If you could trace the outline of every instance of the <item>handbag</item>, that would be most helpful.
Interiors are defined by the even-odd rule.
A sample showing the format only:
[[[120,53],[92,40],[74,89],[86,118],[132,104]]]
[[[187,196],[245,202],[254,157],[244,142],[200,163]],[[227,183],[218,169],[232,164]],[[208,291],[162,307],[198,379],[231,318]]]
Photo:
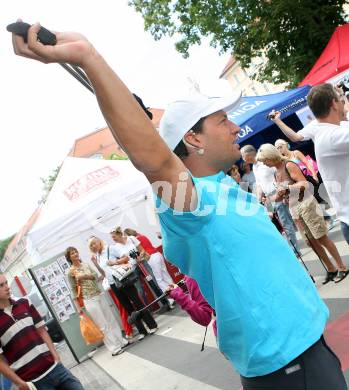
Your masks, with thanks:
[[[92,344],[97,344],[103,341],[104,337],[103,333],[100,329],[89,316],[84,313],[83,312],[80,316],[80,328],[81,334],[87,345]]]
[[[111,266],[112,270],[112,275],[115,282],[116,289],[120,289],[134,285],[137,281],[138,280],[138,276],[134,268],[125,267],[121,265],[119,266]],[[109,245],[107,248],[107,257],[109,261]]]
[[[309,176],[312,177],[312,175],[311,171],[309,171],[306,165],[302,162],[301,162],[297,164],[301,169],[305,177]],[[318,173],[318,166],[315,160],[313,160],[311,156],[307,155],[305,157],[310,165],[312,165],[313,168],[316,173]]]

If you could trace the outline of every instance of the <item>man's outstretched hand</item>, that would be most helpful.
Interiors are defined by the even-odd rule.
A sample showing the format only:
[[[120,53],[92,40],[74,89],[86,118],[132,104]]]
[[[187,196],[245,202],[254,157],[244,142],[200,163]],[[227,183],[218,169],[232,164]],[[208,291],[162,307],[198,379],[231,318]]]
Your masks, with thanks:
[[[274,122],[281,118],[281,112],[273,110],[268,114],[268,118],[272,121]]]
[[[83,35],[72,32],[55,33],[57,40],[57,44],[53,46],[45,45],[38,41],[37,34],[41,27],[39,23],[32,25],[28,31],[28,41],[26,44],[22,36],[12,34],[12,39],[14,51],[17,55],[39,61],[45,63],[50,63],[54,62],[61,63],[67,63],[83,67],[86,62],[92,57],[96,57],[97,53],[91,44]]]

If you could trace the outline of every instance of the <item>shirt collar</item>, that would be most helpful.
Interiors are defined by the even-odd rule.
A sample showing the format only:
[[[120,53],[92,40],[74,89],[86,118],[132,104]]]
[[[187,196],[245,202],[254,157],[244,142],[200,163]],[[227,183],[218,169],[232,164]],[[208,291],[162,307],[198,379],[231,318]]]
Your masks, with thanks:
[[[0,308],[0,311],[5,311],[3,310],[8,309],[16,305],[17,303],[17,301],[11,298],[9,298],[10,306],[8,306],[5,308]]]
[[[219,182],[220,181],[225,177],[226,177],[226,173],[222,172],[224,171],[219,171],[219,172],[213,175],[201,177],[196,177],[192,175],[193,178],[200,180],[206,180],[215,181]]]

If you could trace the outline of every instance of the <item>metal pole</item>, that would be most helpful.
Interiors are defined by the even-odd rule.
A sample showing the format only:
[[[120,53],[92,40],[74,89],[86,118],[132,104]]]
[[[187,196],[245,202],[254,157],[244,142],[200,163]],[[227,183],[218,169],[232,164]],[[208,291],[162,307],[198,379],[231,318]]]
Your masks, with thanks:
[[[310,271],[306,265],[300,253],[291,239],[288,239],[288,240],[291,244],[293,248],[293,249],[297,256],[301,261],[304,267],[307,271],[313,282],[315,283],[315,279],[314,278],[310,272]]]
[[[74,67],[70,67],[68,64],[64,63],[60,63],[61,66],[76,79],[91,92],[94,94],[94,91],[88,79],[81,69],[75,66]]]
[[[304,234],[305,236],[308,241],[309,245],[314,252],[317,256],[319,260],[326,272],[328,272],[328,270],[322,260],[314,246],[307,235],[306,235],[305,231]]]

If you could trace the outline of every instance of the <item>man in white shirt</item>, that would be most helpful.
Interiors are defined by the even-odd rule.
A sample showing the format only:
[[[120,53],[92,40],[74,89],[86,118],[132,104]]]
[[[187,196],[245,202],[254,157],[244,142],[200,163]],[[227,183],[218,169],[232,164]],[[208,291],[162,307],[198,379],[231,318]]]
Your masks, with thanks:
[[[341,229],[346,240],[349,245],[349,177],[348,173],[349,161],[349,129],[347,120],[348,106],[348,102],[344,94],[339,92],[330,84],[322,84],[312,88],[309,93],[307,98],[308,104],[316,119],[297,133],[290,128],[281,121],[279,112],[275,114],[274,122],[290,140],[295,142],[312,139],[314,143],[317,162],[324,184],[334,208],[341,223]]]
[[[246,145],[241,148],[241,156],[244,161],[249,164],[253,164],[253,171],[256,181],[256,195],[259,201],[260,202],[265,203],[268,199],[270,203],[270,198],[275,192],[275,188],[274,184],[275,180],[275,176],[274,176],[276,169],[268,167],[261,162],[256,160],[256,149],[251,145]],[[298,251],[299,247],[297,242],[295,226],[291,215],[287,206],[282,202],[273,202],[273,206],[278,216],[282,226],[288,238]]]

